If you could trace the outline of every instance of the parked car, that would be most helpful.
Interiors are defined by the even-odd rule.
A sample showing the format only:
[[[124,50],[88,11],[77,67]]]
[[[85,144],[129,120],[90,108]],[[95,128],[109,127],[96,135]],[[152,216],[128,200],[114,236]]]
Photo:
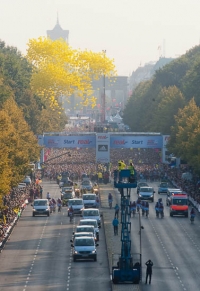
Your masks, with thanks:
[[[31,184],[31,180],[30,176],[26,176],[23,181],[23,183],[26,183],[26,185],[30,185]]]
[[[140,187],[148,186],[146,187],[150,186],[145,182],[140,182],[138,183],[137,184],[137,195],[139,193],[140,189]]]
[[[84,260],[88,259],[92,260],[97,261],[97,256],[96,247],[99,245],[95,243],[95,239],[92,237],[88,237],[82,236],[84,237],[77,237],[74,239],[74,243],[70,245],[73,249],[73,258],[74,262],[77,260],[81,259]]]
[[[149,187],[145,186],[146,187],[140,187],[139,195],[138,193],[140,199],[143,200],[152,200],[150,201],[154,202],[154,195],[155,191],[154,191],[153,187]]]

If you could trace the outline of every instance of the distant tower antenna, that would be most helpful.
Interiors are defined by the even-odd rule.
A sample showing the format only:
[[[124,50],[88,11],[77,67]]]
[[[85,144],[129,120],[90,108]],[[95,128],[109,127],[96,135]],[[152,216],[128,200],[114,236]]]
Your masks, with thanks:
[[[166,44],[165,43],[165,39],[163,39],[163,56],[165,59],[165,55],[166,51],[165,53],[166,46],[165,48]]]
[[[59,26],[59,19],[58,10],[57,13],[57,23]]]

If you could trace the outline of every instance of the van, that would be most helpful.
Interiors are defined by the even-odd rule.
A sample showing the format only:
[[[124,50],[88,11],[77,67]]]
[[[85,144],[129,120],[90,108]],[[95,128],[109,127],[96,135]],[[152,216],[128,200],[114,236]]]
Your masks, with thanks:
[[[88,237],[85,236],[81,237],[76,237],[73,244],[71,244],[71,246],[73,249],[73,260],[74,262],[79,259],[91,259],[95,261],[97,260],[97,257],[96,246],[98,246],[98,244],[96,244],[94,238],[92,237]]]
[[[178,193],[179,194],[172,194],[170,200],[171,200],[170,205],[170,216],[173,217],[175,215],[185,215],[183,216],[188,217],[188,199],[187,195]]]
[[[49,203],[48,199],[35,199],[32,205],[31,203],[32,208],[33,206],[33,211],[32,215],[33,217],[37,215],[45,215],[49,216],[50,214],[50,210]]]
[[[83,194],[82,197],[85,209],[86,208],[96,208],[96,194],[88,193],[87,194]]]

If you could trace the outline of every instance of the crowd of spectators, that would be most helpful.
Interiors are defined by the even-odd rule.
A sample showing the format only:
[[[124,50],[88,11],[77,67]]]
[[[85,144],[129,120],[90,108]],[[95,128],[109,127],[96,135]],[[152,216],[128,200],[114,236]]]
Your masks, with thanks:
[[[27,186],[23,188],[13,188],[10,192],[10,193],[4,196],[3,199],[3,204],[1,208],[0,209],[0,253],[3,248],[5,243],[9,237],[14,227],[22,213],[24,209],[28,203],[33,201],[33,199],[39,197],[37,198],[42,197],[42,187],[39,183],[40,180],[38,178],[34,180],[34,182]]]

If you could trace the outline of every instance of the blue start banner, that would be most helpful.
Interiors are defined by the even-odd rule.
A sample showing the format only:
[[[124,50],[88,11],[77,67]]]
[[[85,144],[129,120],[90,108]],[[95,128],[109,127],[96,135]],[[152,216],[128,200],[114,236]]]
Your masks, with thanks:
[[[95,148],[99,155],[104,155],[112,149],[119,148],[163,148],[163,136],[159,135],[154,135],[156,136],[150,135],[146,136],[140,135],[130,136],[124,135],[100,134],[95,135],[63,136],[38,136],[38,141],[41,146],[45,146],[47,148]],[[101,146],[104,145],[104,147]]]
[[[163,141],[163,137],[161,136],[125,136],[121,135],[117,136],[111,135],[110,140],[110,148],[162,148]]]
[[[96,146],[96,136],[86,135],[84,136],[44,136],[43,139],[43,145],[42,142],[42,138],[41,140],[39,136],[40,145],[42,145],[48,148],[95,148]]]

